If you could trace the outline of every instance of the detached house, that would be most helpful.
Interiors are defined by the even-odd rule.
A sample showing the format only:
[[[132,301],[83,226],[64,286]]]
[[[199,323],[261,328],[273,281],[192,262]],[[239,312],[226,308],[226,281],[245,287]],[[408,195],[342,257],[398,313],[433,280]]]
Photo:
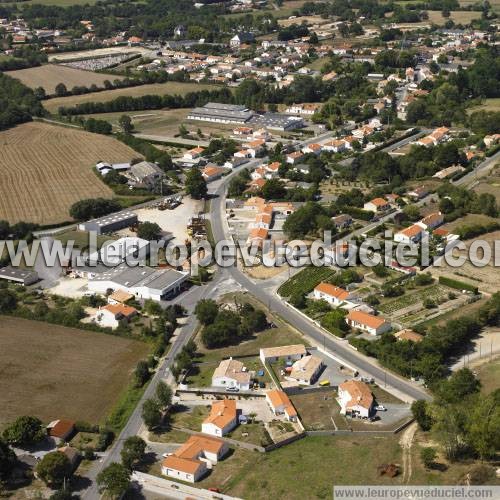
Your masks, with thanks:
[[[374,397],[368,385],[363,382],[355,380],[350,380],[339,385],[338,400],[341,408],[340,413],[344,415],[347,415],[363,417],[370,417],[374,403]]]
[[[351,296],[349,292],[342,288],[331,284],[322,282],[314,288],[314,298],[318,300],[326,300],[330,304],[334,306],[338,306],[350,298]]]
[[[67,442],[72,436],[75,432],[75,422],[71,420],[58,419],[51,422],[46,426],[48,436],[54,439],[57,444]]]
[[[109,304],[100,308],[95,315],[95,322],[104,327],[109,327],[113,329],[118,327],[121,321],[130,322],[139,312],[133,307],[120,303],[118,304]]]
[[[376,316],[360,311],[350,311],[345,319],[347,324],[351,327],[364,331],[372,335],[379,335],[388,331],[391,329],[391,324],[381,317]]]
[[[376,212],[384,211],[390,208],[389,204],[385,199],[381,198],[375,198],[370,201],[365,203],[363,208],[367,211],[371,211]]]
[[[299,385],[312,385],[316,381],[324,366],[322,360],[318,357],[310,355],[302,358],[294,363],[287,378],[297,381]]]
[[[271,390],[266,393],[266,400],[272,411],[277,416],[281,415],[285,416],[287,420],[292,421],[297,421],[297,413],[293,405],[288,396],[285,392],[278,390]]]
[[[202,422],[202,432],[206,434],[222,437],[236,427],[237,423],[237,414],[236,401],[234,400],[224,399],[224,400],[212,402],[212,405],[209,416]]]
[[[420,220],[417,224],[425,230],[429,230],[434,229],[444,223],[444,216],[441,212],[437,212],[428,215]]]
[[[249,390],[250,386],[250,374],[246,369],[242,362],[230,358],[220,362],[219,366],[216,368],[212,377],[212,387],[231,388],[237,388],[241,390]]]
[[[260,359],[264,364],[270,362],[275,362],[281,359],[288,361],[295,361],[307,355],[307,352],[305,346],[301,344],[296,345],[282,346],[278,347],[262,348],[260,350]]]
[[[413,224],[413,225],[406,228],[394,234],[394,241],[407,244],[416,243],[421,240],[424,230],[421,226],[417,224]]]

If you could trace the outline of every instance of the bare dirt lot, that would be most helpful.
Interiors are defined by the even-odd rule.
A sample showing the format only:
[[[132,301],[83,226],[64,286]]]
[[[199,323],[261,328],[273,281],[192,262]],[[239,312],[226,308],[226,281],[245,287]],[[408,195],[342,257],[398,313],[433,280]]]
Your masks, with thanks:
[[[494,266],[495,247],[495,241],[500,238],[500,231],[490,233],[484,234],[474,239],[468,240],[464,242],[468,249],[473,242],[480,239],[488,243],[491,249],[492,257],[486,266],[480,267],[473,265],[469,258],[461,267],[454,267],[447,265],[446,261],[442,259],[442,265],[439,267],[434,266],[429,269],[434,277],[442,275],[477,286],[481,292],[494,293],[498,291],[498,285],[500,274],[498,268]],[[459,252],[456,248],[453,252],[453,256],[468,255],[464,252]],[[481,258],[483,253],[479,250],[476,258]]]
[[[137,156],[136,152],[113,138],[68,128],[33,122],[24,124],[0,133],[0,172],[2,179],[0,186],[0,219],[5,219],[12,223],[22,220],[44,224],[63,222],[69,219],[68,209],[75,202],[82,199],[102,197],[111,198],[113,194],[111,190],[97,178],[92,169],[97,161],[125,162]]]
[[[167,83],[143,85],[134,87],[116,89],[87,94],[55,98],[44,101],[44,107],[49,111],[53,113],[57,112],[58,108],[62,106],[68,107],[87,102],[106,102],[122,96],[138,97],[143,95],[170,94],[184,95],[190,92],[195,92],[207,89],[212,90],[218,89],[217,85],[180,82],[165,82]],[[84,70],[83,73],[88,73]]]
[[[75,86],[89,86],[94,84],[101,88],[105,80],[113,81],[121,78],[115,75],[102,73],[96,73],[59,65],[50,64],[42,66],[7,72],[10,77],[16,78],[29,87],[33,89],[39,87],[43,87],[47,94],[53,94],[57,85],[62,82],[66,86],[68,90]]]
[[[0,426],[20,415],[31,414],[45,421],[57,418],[84,420],[97,423],[101,421],[118,399],[139,359],[143,358],[148,352],[148,346],[144,343],[100,333],[91,332],[44,323],[2,316],[0,320],[0,391],[1,396],[0,413]]]

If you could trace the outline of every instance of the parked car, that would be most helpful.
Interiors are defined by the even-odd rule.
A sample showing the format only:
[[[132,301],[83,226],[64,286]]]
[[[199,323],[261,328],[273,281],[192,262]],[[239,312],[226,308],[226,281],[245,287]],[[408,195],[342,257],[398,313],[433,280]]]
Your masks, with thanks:
[[[376,407],[375,405],[375,410],[378,411],[387,411],[387,408],[385,406],[381,405],[377,405]]]
[[[225,390],[228,392],[239,392],[239,388],[235,387],[229,387]]]

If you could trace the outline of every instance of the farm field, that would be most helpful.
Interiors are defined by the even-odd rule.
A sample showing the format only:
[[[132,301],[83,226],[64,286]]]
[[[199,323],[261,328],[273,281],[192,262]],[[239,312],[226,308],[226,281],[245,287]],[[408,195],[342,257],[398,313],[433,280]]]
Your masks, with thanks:
[[[45,421],[57,418],[66,418],[99,423],[113,406],[126,386],[131,372],[139,360],[146,356],[149,349],[147,344],[110,335],[10,317],[0,317],[0,367],[0,391],[2,398],[0,409],[0,426],[20,415],[31,414]]]
[[[146,134],[172,136],[179,133],[179,126],[185,121],[190,109],[173,109],[171,110],[153,110],[135,111],[112,113],[103,113],[88,115],[86,116],[105,120],[111,123],[114,128],[118,130],[120,117],[125,114],[131,117],[135,132]]]
[[[472,20],[481,18],[481,13],[473,11],[451,11],[449,19],[451,19],[454,23],[459,24],[469,24]],[[448,18],[443,17],[441,11],[432,11],[428,10],[429,21],[438,25],[444,24],[448,19]]]
[[[467,109],[467,113],[470,114],[480,111],[500,111],[500,98],[488,98],[484,99],[482,103],[476,106],[473,106]]]
[[[309,267],[302,270],[280,286],[278,290],[278,294],[283,297],[289,297],[294,293],[309,293],[322,281],[327,281],[335,275],[335,271],[326,267]]]
[[[173,94],[184,95],[190,92],[194,92],[204,90],[213,90],[218,88],[217,85],[180,82],[167,82],[165,83],[144,85],[133,87],[109,90],[88,94],[73,96],[59,97],[44,101],[44,107],[52,113],[56,113],[59,107],[63,106],[69,107],[88,102],[106,102],[122,96],[138,97],[151,94]]]
[[[125,162],[139,155],[131,148],[110,137],[43,123],[33,122],[20,125],[14,128],[0,132],[0,171],[2,178],[0,185],[0,219],[5,219],[12,223],[23,221],[45,224],[64,222],[70,219],[68,209],[75,202],[82,199],[102,197],[111,199],[113,192],[97,178],[91,168],[99,159],[114,162]]]
[[[378,308],[382,313],[389,314],[394,314],[401,310],[413,305],[426,299],[436,300],[445,296],[448,291],[439,285],[434,285],[421,289],[407,290],[405,294],[393,300],[381,304]]]
[[[117,79],[121,79],[121,77],[116,75],[87,71],[54,64],[49,64],[41,66],[7,72],[8,75],[19,80],[24,84],[33,89],[39,87],[43,87],[47,94],[54,94],[56,86],[60,83],[65,84],[68,90],[75,86],[89,86],[94,84],[101,88],[105,80],[113,81]]]

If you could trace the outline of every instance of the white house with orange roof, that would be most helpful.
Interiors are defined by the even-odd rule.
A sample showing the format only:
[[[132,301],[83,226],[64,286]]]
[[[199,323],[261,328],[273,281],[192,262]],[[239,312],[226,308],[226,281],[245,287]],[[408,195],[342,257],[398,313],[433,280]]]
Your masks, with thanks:
[[[270,164],[265,166],[266,173],[265,176],[267,179],[271,179],[276,177],[279,174],[280,162],[273,162]]]
[[[379,335],[388,331],[391,329],[391,324],[381,317],[370,314],[362,311],[353,310],[348,313],[345,319],[346,323],[352,328],[355,328],[366,332],[372,335]]]
[[[345,151],[347,147],[345,141],[338,139],[334,139],[323,144],[323,149],[328,152],[334,152],[336,153]]]
[[[444,215],[440,212],[436,212],[428,215],[423,218],[418,222],[416,224],[421,227],[425,230],[431,230],[436,228],[444,223]]]
[[[367,211],[379,212],[387,210],[391,207],[388,201],[382,198],[375,198],[365,203],[364,204],[363,209]]]
[[[227,170],[221,167],[211,165],[205,167],[202,171],[202,175],[206,182],[211,182],[218,179],[223,176],[223,175]]]
[[[212,375],[212,386],[222,388],[236,388],[242,390],[249,390],[251,378],[250,374],[246,369],[242,362],[231,358],[222,360]]]
[[[293,405],[288,396],[285,392],[278,390],[272,390],[266,392],[266,400],[273,413],[277,416],[284,415],[286,419],[293,422],[297,421],[297,413]]]
[[[133,307],[122,304],[109,304],[99,308],[94,317],[96,323],[104,327],[109,327],[113,329],[118,327],[122,321],[128,323],[138,314],[138,311]]]
[[[198,146],[184,153],[183,158],[190,160],[194,160],[200,158],[205,150],[203,147]]]
[[[351,294],[343,288],[333,285],[329,283],[322,282],[316,286],[313,292],[315,300],[325,300],[330,304],[334,306],[338,306],[347,301],[351,298]]]
[[[248,143],[243,146],[253,159],[264,151],[265,144],[265,140],[263,139],[256,139],[256,140],[249,142]]]
[[[226,455],[229,450],[228,444],[221,439],[215,437],[202,435],[193,435],[180,447],[172,454],[166,457],[161,464],[161,473],[166,476],[193,483],[201,479],[208,471],[214,465]]]
[[[286,157],[286,162],[293,165],[298,163],[304,156],[304,154],[300,151],[294,151],[296,152],[289,153]]]
[[[339,412],[343,415],[359,416],[368,418],[372,411],[374,403],[374,397],[369,387],[366,383],[356,380],[349,380],[339,385],[338,394],[338,401],[341,408]]]
[[[208,416],[202,423],[202,432],[208,434],[219,437],[221,437],[227,434],[237,426],[237,409],[235,400],[224,399],[222,400],[213,402]]]
[[[322,145],[321,145],[317,143],[313,143],[307,145],[302,148],[302,152],[306,154],[313,154],[318,155],[321,153],[322,149]]]
[[[266,168],[264,165],[262,165],[258,167],[251,172],[250,176],[252,180],[261,179],[265,178],[267,173]]]
[[[406,228],[395,233],[394,237],[394,241],[401,243],[411,244],[412,243],[416,243],[421,240],[422,236],[425,231],[419,224],[414,224]]]

